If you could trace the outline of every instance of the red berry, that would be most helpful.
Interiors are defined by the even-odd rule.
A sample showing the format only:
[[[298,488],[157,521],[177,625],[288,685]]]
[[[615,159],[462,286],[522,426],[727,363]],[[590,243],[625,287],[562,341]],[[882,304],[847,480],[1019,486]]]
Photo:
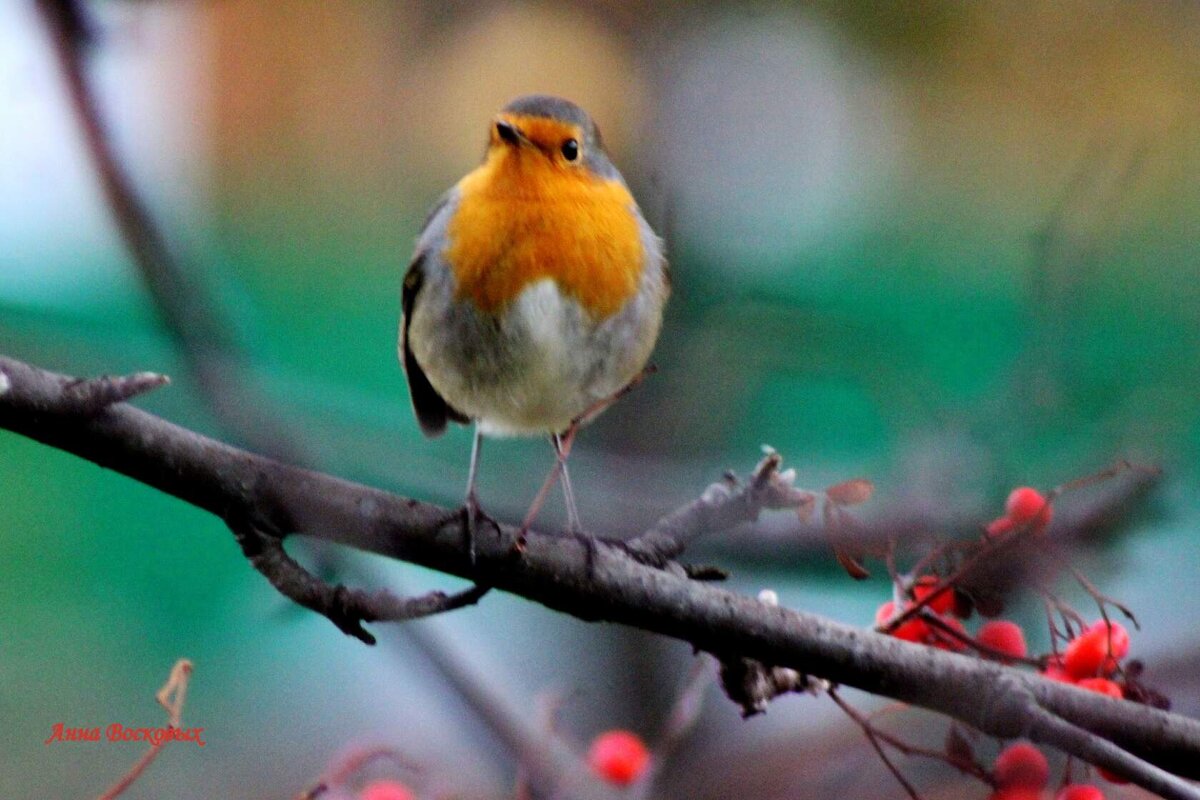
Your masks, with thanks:
[[[898,626],[896,629],[891,632],[891,635],[902,640],[918,643],[924,643],[929,639],[930,633],[930,627],[926,622],[918,618],[913,618]]]
[[[415,800],[415,796],[409,788],[403,784],[393,780],[377,780],[364,787],[359,794],[359,800]]]
[[[1078,681],[1076,685],[1084,689],[1102,694],[1118,699],[1123,699],[1124,695],[1122,687],[1115,682],[1106,678],[1087,678]]]
[[[918,603],[931,595],[941,580],[935,575],[925,575],[917,578],[912,585],[911,591],[914,602]],[[947,587],[941,591],[925,606],[938,614],[944,614],[950,612],[955,605],[954,592],[952,588]]]
[[[890,635],[903,640],[919,643],[925,642],[929,635],[929,627],[927,623],[916,616],[906,621],[890,632]],[[878,608],[875,617],[876,625],[882,629],[886,628],[891,619],[897,615],[894,602],[888,600]]]
[[[640,738],[631,732],[622,730],[613,730],[602,733],[593,740],[588,755],[588,763],[593,772],[602,779],[615,785],[626,786],[636,781],[644,775],[650,762],[650,753]]]
[[[1050,521],[1053,513],[1051,505],[1047,503],[1046,499],[1038,490],[1028,487],[1018,487],[1011,492],[1006,501],[1006,516],[1016,525],[1023,525],[1031,523],[1038,529],[1044,528]]]
[[[1012,530],[1015,526],[1012,520],[1007,515],[996,519],[987,525],[985,530],[988,537],[993,537],[999,536]]]
[[[1014,658],[1026,658],[1028,650],[1023,632],[1020,626],[1013,622],[1005,620],[993,620],[983,624],[978,631],[976,638],[979,643]]]
[[[1034,746],[1026,742],[1017,742],[1004,749],[996,759],[993,769],[993,777],[999,789],[1014,787],[1039,790],[1045,787],[1049,778],[1049,766],[1046,757]]]
[[[875,614],[875,625],[880,628],[884,628],[895,614],[895,603],[892,601],[887,601],[879,606]]]
[[[1115,659],[1120,660],[1128,654],[1130,645],[1130,638],[1128,632],[1124,626],[1116,622],[1110,622],[1107,627],[1103,620],[1097,620],[1088,630],[1102,635],[1107,633],[1107,629],[1111,627],[1111,633],[1107,635],[1107,643],[1111,648],[1111,654]]]
[[[1075,784],[1064,787],[1056,797],[1056,800],[1105,800],[1104,796],[1098,787],[1088,784]]]
[[[1102,619],[1094,624],[1068,644],[1063,656],[1064,668],[1077,679],[1112,673],[1116,668],[1117,661],[1125,656],[1129,649],[1129,634],[1120,623],[1111,623],[1111,636]]]

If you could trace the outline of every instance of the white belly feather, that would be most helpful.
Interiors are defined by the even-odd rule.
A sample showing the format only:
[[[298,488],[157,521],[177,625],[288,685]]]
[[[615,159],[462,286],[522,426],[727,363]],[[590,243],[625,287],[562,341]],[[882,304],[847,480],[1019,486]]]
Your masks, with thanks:
[[[456,409],[479,422],[481,429],[489,435],[531,435],[564,431],[574,419],[627,384],[645,364],[658,333],[661,316],[658,286],[636,294],[621,311],[598,323],[592,320],[575,300],[562,294],[554,280],[544,279],[528,285],[498,320],[483,320],[468,303],[450,303],[444,316],[423,313],[428,307],[418,309],[412,325],[426,329],[413,338],[417,356],[435,389]]]

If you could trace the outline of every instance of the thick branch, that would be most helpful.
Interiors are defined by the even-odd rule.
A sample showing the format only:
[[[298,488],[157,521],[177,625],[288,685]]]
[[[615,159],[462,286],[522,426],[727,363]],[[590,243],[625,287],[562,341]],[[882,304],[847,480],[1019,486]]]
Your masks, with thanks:
[[[123,403],[84,417],[63,398],[69,379],[0,356],[0,425],[120,472],[231,521],[247,522],[264,531],[298,532],[426,566],[520,595],[585,620],[618,622],[684,640],[707,652],[735,653],[941,712],[998,737],[1028,736],[1118,771],[1172,798],[1200,798],[1200,791],[1161,772],[1200,777],[1200,723],[1129,702],[1116,702],[1004,666],[909,643],[805,613],[771,606],[689,578],[677,569],[656,569],[640,563],[619,547],[600,541],[593,552],[579,539],[529,532],[522,552],[516,548],[516,529],[489,525],[476,532],[479,557],[473,565],[467,555],[461,516],[431,505],[267,459],[196,434]],[[1077,732],[1090,731],[1162,768],[1157,769],[1097,743],[1095,736],[1063,735],[1061,725],[1044,725],[1047,711]]]

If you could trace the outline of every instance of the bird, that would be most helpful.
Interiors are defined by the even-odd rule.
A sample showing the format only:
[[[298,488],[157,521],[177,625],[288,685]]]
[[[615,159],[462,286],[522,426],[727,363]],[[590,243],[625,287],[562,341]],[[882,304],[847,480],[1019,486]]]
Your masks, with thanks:
[[[579,516],[565,462],[578,427],[596,416],[642,376],[659,335],[672,283],[662,241],[648,224],[625,181],[605,151],[599,128],[584,110],[568,99],[537,93],[512,100],[492,118],[482,163],[441,196],[427,215],[403,280],[398,349],[416,419],[426,437],[441,436],[449,422],[474,425],[465,503],[467,548],[475,561],[474,525],[481,512],[476,487],[483,437],[548,436],[555,450],[555,464],[522,523],[522,537],[554,482],[561,480],[570,532],[580,533]]]

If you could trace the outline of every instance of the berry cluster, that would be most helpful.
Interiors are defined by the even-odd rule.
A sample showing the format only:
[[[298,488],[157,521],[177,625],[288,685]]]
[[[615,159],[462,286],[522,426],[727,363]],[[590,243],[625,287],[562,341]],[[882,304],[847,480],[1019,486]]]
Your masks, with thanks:
[[[1110,679],[1120,670],[1120,661],[1128,654],[1130,639],[1127,630],[1119,623],[1099,620],[1070,641],[1062,654],[1050,657],[1042,671],[1045,676],[1052,679],[1075,684],[1088,689],[1110,695],[1119,699],[1124,696],[1121,686]]]
[[[959,604],[953,587],[940,585],[939,579],[933,575],[922,575],[913,580],[906,593],[907,599],[898,607],[894,601],[887,601],[878,608],[875,615],[875,622],[877,627],[900,639],[954,651],[963,651],[969,637],[959,618],[967,618],[970,614],[970,608]],[[921,604],[925,613],[912,614],[912,608]],[[897,625],[893,623],[900,616],[908,617]]]
[[[899,609],[894,601],[887,601],[878,608],[875,615],[875,624],[881,630],[887,630],[890,635],[903,640],[932,646],[942,649],[957,651],[965,649],[964,639],[968,637],[961,621],[941,610],[945,605],[940,595],[936,600],[932,601],[926,606],[932,613],[927,619],[919,615],[912,616],[891,628],[893,622],[903,613],[912,608],[916,601],[905,602]],[[952,592],[945,592],[944,596],[952,603]]]
[[[910,599],[905,601],[899,612],[895,602],[887,601],[876,610],[875,621],[876,627],[897,638],[953,651],[962,651],[972,647],[983,656],[1010,663],[1028,656],[1024,633],[1018,624],[1005,620],[991,620],[984,623],[973,638],[967,632],[960,620],[970,618],[971,605],[960,602],[950,586],[939,587],[938,577],[926,574],[914,580],[908,592]],[[911,616],[898,624],[893,623],[902,614],[923,603],[924,613]]]
[[[1024,631],[1016,622],[994,618],[983,623],[973,637],[966,633],[961,621],[971,618],[974,604],[956,586],[954,578],[944,578],[931,574],[921,574],[910,580],[897,579],[900,599],[883,603],[875,613],[876,628],[899,639],[954,651],[972,650],[981,657],[1011,664],[1021,662],[1037,666],[1045,678],[1067,683],[1120,700],[1126,698],[1128,685],[1133,700],[1138,700],[1135,681],[1122,669],[1121,660],[1128,654],[1130,642],[1128,631],[1121,624],[1101,619],[1072,638],[1062,651],[1034,660],[1029,654]],[[1044,755],[1030,744],[1018,742],[1002,752],[992,769],[995,788],[990,800],[1042,800],[1050,772]],[[1030,487],[1018,487],[1008,495],[1004,515],[985,527],[986,542],[997,543],[1002,536],[1042,535],[1053,517],[1053,508],[1045,495]],[[1104,800],[1100,790],[1091,785],[1070,785],[1061,790],[1055,800]],[[1100,767],[1099,774],[1116,784],[1127,781]]]
[[[980,655],[1007,663],[1027,658],[1028,653],[1024,632],[1018,624],[1007,620],[990,620],[981,625],[973,638],[967,633],[961,621],[954,615],[969,616],[969,609],[961,610],[954,607],[953,592],[947,590],[941,595],[948,599],[943,602],[940,597],[927,605],[929,616],[914,616],[889,629],[898,615],[894,601],[885,602],[876,610],[875,625],[896,638],[954,651],[962,651],[973,647]],[[926,578],[922,577],[915,584],[913,601],[905,603],[904,610],[921,601],[922,593],[919,587]]]
[[[1017,742],[1004,749],[993,764],[992,775],[995,791],[989,796],[989,800],[1046,800],[1045,790],[1049,782],[1049,764],[1044,754],[1030,743]],[[1090,784],[1072,784],[1063,787],[1056,796],[1054,800],[1104,800],[1104,795],[1098,787]]]
[[[1051,679],[1074,684],[1080,688],[1099,693],[1118,700],[1125,699],[1125,690],[1122,684],[1114,680],[1121,669],[1120,661],[1128,654],[1130,643],[1129,632],[1120,623],[1098,620],[1069,642],[1063,653],[1050,656],[1042,670],[1044,676]],[[1099,768],[1100,774],[1109,781],[1122,784],[1128,781],[1103,768]]]
[[[895,602],[886,602],[877,610],[875,621],[877,627],[900,639],[958,651],[965,649],[970,639],[960,621],[972,615],[972,601],[955,591],[953,586],[934,575],[920,575],[912,582],[906,593],[908,599],[898,608]],[[1014,531],[1042,534],[1053,518],[1053,508],[1048,498],[1036,489],[1029,487],[1017,487],[1007,497],[1004,515],[990,523],[985,530],[988,538],[992,539]],[[999,620],[983,624],[975,639],[976,649],[981,655],[1008,662],[1027,657],[1024,633],[1015,623]],[[917,605],[922,606],[923,613],[918,614],[911,611]],[[902,616],[904,620],[896,625],[897,618]]]

